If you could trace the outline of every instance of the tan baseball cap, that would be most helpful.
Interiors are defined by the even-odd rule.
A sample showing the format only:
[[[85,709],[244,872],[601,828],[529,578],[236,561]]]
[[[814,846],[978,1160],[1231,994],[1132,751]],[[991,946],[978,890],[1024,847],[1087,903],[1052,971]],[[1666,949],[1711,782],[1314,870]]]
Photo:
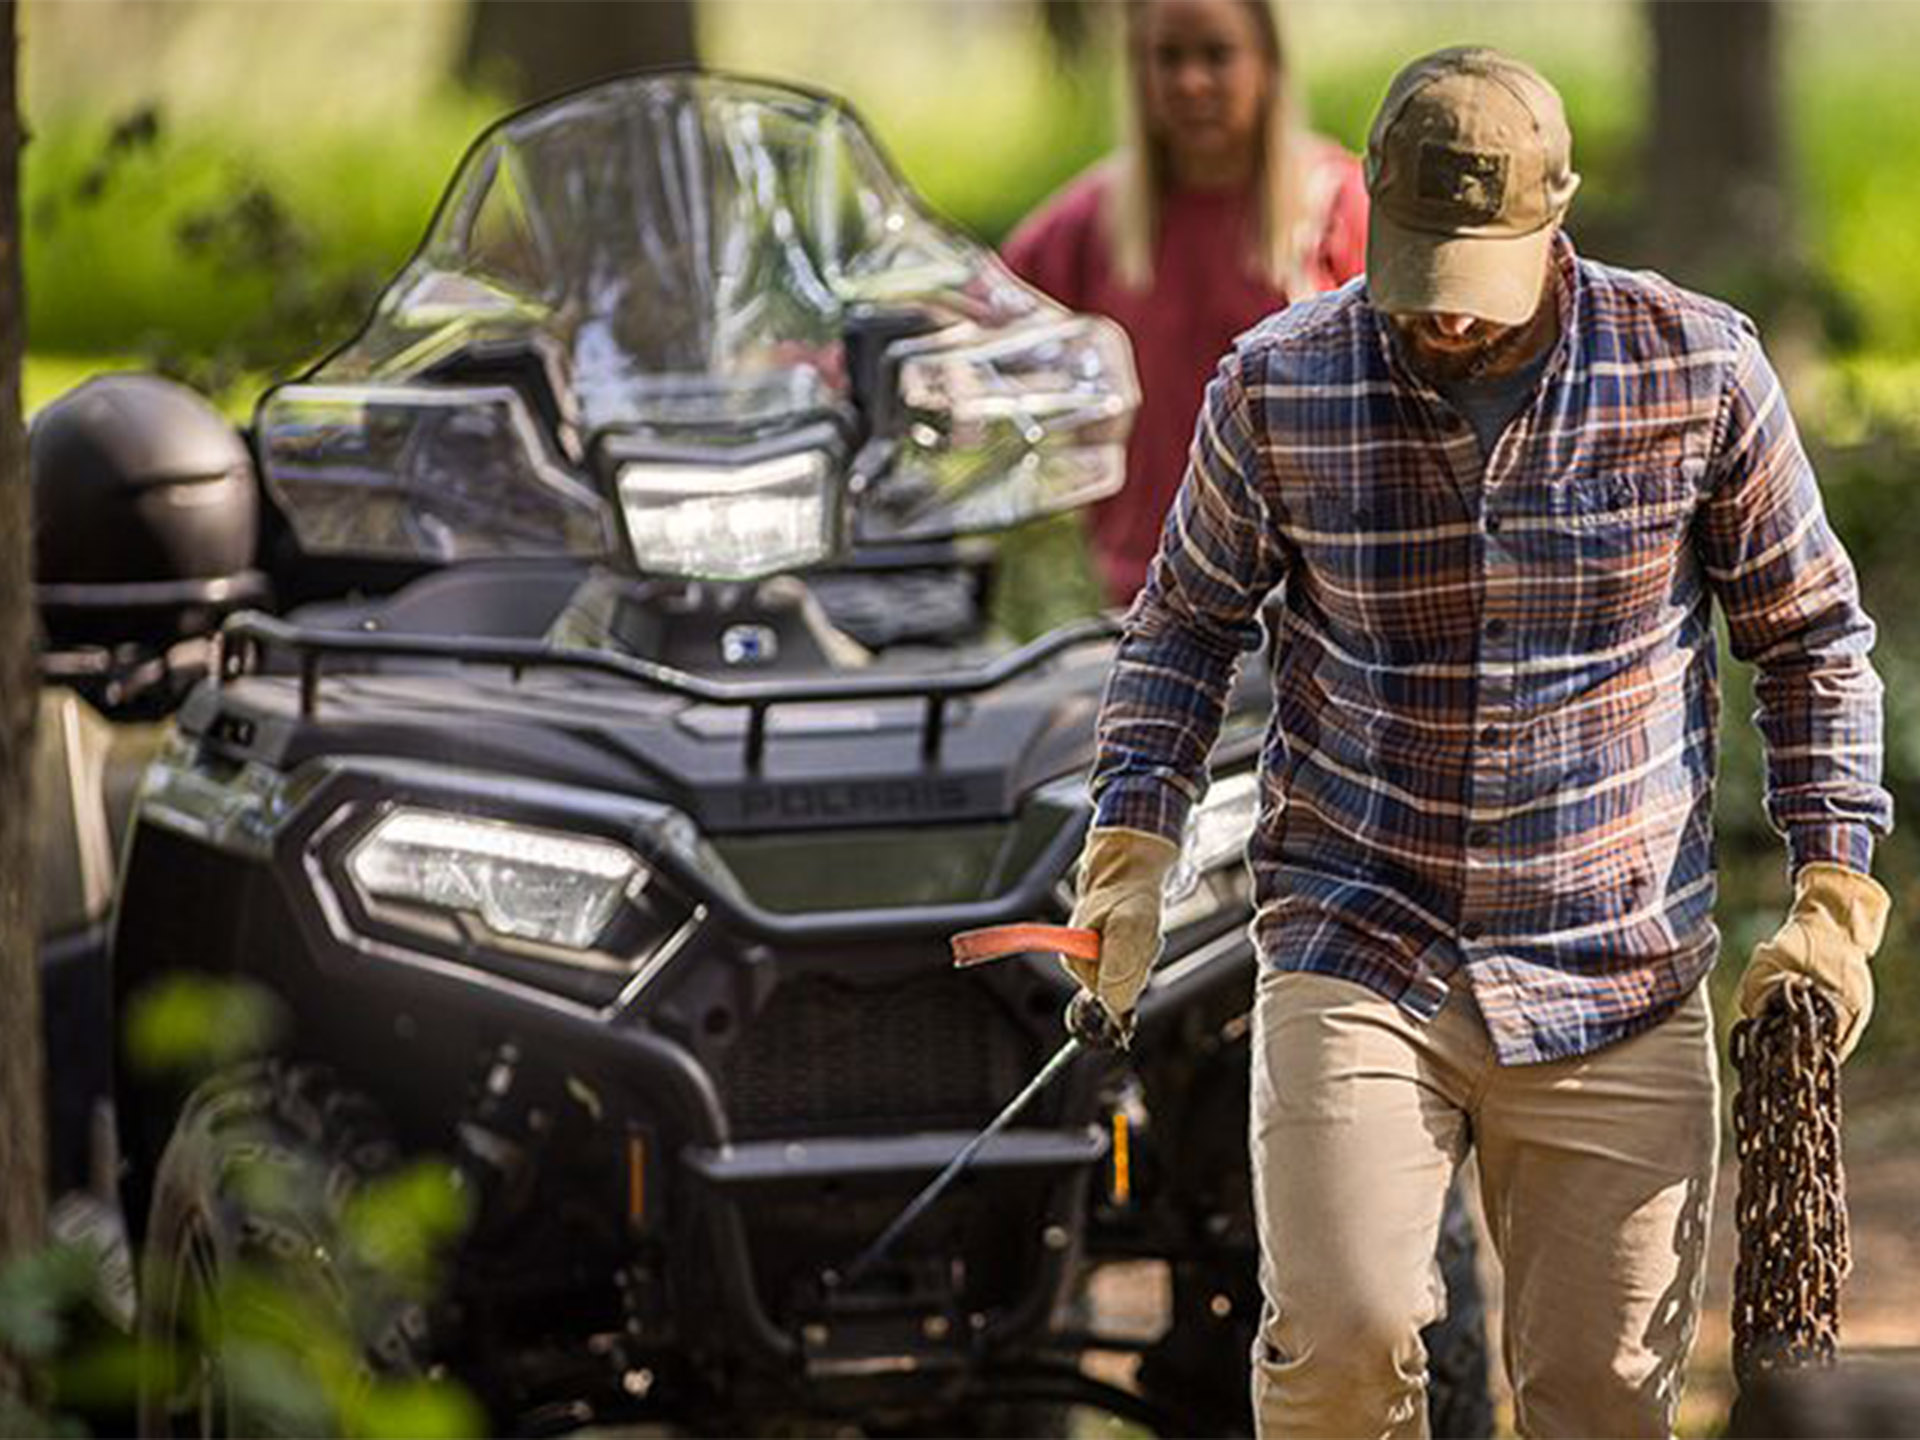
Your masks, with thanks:
[[[1506,325],[1530,319],[1539,301],[1551,240],[1580,182],[1571,165],[1571,139],[1560,96],[1536,70],[1489,48],[1451,48],[1415,60],[1395,77],[1375,119],[1368,141],[1366,180],[1371,203],[1366,278],[1373,306],[1384,312],[1441,312],[1474,315]]]

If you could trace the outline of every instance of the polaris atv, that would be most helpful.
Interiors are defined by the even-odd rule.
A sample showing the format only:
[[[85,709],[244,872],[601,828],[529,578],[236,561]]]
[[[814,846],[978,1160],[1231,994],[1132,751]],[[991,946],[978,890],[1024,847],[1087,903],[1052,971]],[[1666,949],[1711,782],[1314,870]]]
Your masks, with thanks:
[[[1066,314],[919,207],[842,104],[773,84],[669,72],[606,83],[514,115],[485,133],[465,160],[423,244],[347,347],[261,401],[251,430],[281,593],[337,598],[225,624],[216,675],[192,693],[142,789],[124,867],[113,958],[120,997],[190,969],[248,978],[277,994],[292,1022],[277,1054],[179,1096],[128,1078],[117,1096],[126,1206],[142,1247],[141,1330],[158,1341],[188,1342],[190,1302],[248,1257],[320,1271],[376,1372],[450,1372],[478,1393],[500,1431],[651,1419],[726,1434],[854,1424],[871,1433],[1036,1431],[1087,1405],[1169,1433],[1243,1432],[1258,1287],[1246,1154],[1250,886],[1241,861],[1266,710],[1263,676],[1244,676],[1169,896],[1169,949],[1145,996],[1131,1051],[1083,1054],[859,1283],[827,1283],[1056,1051],[1071,983],[1048,956],[956,973],[946,941],[966,927],[1065,916],[1089,807],[1084,784],[1115,625],[1090,619],[1015,648],[988,635],[981,534],[1100,498],[1118,487],[1135,387],[1125,338],[1104,321]],[[342,1257],[339,1198],[411,1155],[445,1158],[477,1198],[477,1217],[432,1304],[388,1296]],[[1455,1212],[1441,1250],[1452,1312],[1430,1335],[1438,1433],[1483,1433],[1490,1421],[1472,1232]],[[1088,1277],[1110,1262],[1158,1262],[1171,1294],[1158,1334],[1104,1335]],[[245,1426],[210,1363],[142,1396],[150,1431]],[[291,1186],[233,1184],[242,1157],[282,1169]]]

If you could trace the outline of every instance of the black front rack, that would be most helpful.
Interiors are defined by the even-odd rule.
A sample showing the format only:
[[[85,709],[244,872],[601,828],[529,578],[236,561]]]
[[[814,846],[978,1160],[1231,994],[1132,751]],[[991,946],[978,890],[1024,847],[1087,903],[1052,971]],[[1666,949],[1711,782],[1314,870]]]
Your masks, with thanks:
[[[779,705],[919,698],[925,703],[921,748],[926,759],[937,757],[943,740],[947,707],[952,701],[990,691],[1076,648],[1113,639],[1121,632],[1117,619],[1109,616],[1067,624],[976,668],[930,676],[847,676],[821,680],[718,681],[646,660],[603,652],[560,649],[537,641],[436,637],[303,628],[258,612],[244,612],[230,618],[219,633],[216,684],[259,671],[269,651],[290,652],[298,663],[300,715],[310,719],[318,713],[323,662],[403,658],[440,660],[505,668],[516,682],[530,670],[568,670],[610,675],[655,691],[710,705],[747,708],[746,763],[757,770],[764,758],[768,711]]]

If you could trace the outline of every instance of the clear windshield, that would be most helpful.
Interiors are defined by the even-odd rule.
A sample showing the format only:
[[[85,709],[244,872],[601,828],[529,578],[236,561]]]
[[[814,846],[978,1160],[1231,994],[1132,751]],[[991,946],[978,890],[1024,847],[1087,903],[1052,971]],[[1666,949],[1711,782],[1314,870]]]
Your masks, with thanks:
[[[724,76],[672,74],[629,78],[582,92],[503,122],[474,148],[453,185],[422,251],[385,293],[365,334],[313,378],[337,383],[408,378],[465,343],[537,333],[558,364],[582,428],[755,422],[831,405],[847,396],[842,340],[849,311],[869,306],[922,308],[938,324],[969,321],[994,329],[1035,311],[1038,303],[983,248],[926,217],[847,110],[823,97]]]
[[[1105,321],[1071,317],[1014,279],[988,250],[923,213],[848,110],[823,96],[696,72],[611,81],[509,118],[483,136],[463,163],[420,251],[382,295],[362,335],[298,382],[268,392],[254,425],[265,480],[306,551],[444,562],[504,554],[615,557],[650,573],[733,579],[824,562],[843,544],[889,543],[999,527],[1110,494],[1124,476],[1124,437],[1136,394],[1125,336]],[[777,446],[836,412],[856,434],[848,335],[858,334],[864,383],[891,385],[892,457],[882,474],[863,476],[851,525],[841,524],[843,454],[832,445],[787,456]],[[871,372],[880,342],[892,367],[883,381]]]

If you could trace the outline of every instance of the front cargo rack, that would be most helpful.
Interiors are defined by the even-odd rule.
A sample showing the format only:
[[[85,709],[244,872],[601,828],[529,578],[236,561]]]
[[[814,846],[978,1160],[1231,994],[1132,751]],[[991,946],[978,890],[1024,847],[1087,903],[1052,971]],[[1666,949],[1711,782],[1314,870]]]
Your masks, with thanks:
[[[990,691],[1079,647],[1113,639],[1121,632],[1117,618],[1109,616],[1069,623],[975,668],[926,676],[849,676],[825,680],[721,682],[647,660],[604,652],[561,649],[537,641],[459,638],[305,628],[252,610],[229,617],[218,635],[217,685],[261,670],[270,651],[288,653],[298,665],[300,715],[307,720],[318,714],[323,667],[351,673],[351,660],[429,659],[507,669],[516,681],[529,670],[574,670],[613,676],[652,690],[709,705],[747,708],[746,764],[757,771],[765,754],[768,711],[779,705],[910,699],[923,700],[922,755],[936,758],[943,742],[947,706],[955,700]]]

